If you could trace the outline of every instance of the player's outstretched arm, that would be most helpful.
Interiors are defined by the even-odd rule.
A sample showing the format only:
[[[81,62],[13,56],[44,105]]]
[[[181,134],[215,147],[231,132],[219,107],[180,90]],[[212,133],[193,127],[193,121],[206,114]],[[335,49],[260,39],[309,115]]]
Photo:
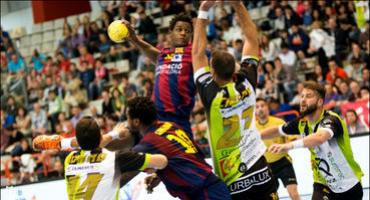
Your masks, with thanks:
[[[148,57],[150,58],[150,59],[153,63],[157,63],[157,59],[160,53],[160,51],[156,48],[150,44],[143,40],[138,37],[137,36],[133,28],[130,23],[126,20],[122,19],[121,21],[125,24],[129,32],[129,35],[127,39],[129,41],[134,45]]]
[[[41,135],[34,138],[32,143],[33,149],[38,150],[64,150],[75,149],[79,148],[79,145],[76,138],[75,137],[71,138],[63,138],[62,136],[58,135],[50,135],[52,136],[45,135]],[[118,139],[125,139],[131,136],[130,132],[129,131],[125,126],[123,123],[119,123],[114,127],[112,131],[107,134],[103,135],[101,140],[100,147],[104,147],[108,144],[113,140]]]
[[[322,144],[326,141],[330,139],[332,137],[332,133],[329,131],[325,129],[319,129],[317,132],[301,139],[296,140],[292,142],[284,144],[275,144],[270,146],[268,150],[269,152],[274,153],[285,153],[292,149],[299,148],[313,148]]]
[[[163,169],[167,166],[168,162],[167,157],[165,155],[159,154],[154,154],[150,156],[150,158],[147,168],[159,169]]]
[[[257,57],[258,55],[259,44],[258,43],[258,34],[257,27],[253,21],[244,5],[241,1],[230,1],[229,4],[231,4],[237,15],[239,17],[240,25],[242,32],[245,38],[243,49],[242,56],[252,56]]]
[[[206,27],[208,23],[207,19],[208,15],[208,10],[216,3],[212,1],[203,1],[200,6],[198,18],[196,20],[194,28],[194,36],[192,50],[192,59],[194,72],[203,67],[208,66],[208,59],[205,53],[206,48],[207,44]]]
[[[275,127],[270,127],[265,129],[261,131],[260,132],[261,138],[264,139],[269,139],[274,138],[280,136],[279,129],[279,127],[277,126],[273,126]]]

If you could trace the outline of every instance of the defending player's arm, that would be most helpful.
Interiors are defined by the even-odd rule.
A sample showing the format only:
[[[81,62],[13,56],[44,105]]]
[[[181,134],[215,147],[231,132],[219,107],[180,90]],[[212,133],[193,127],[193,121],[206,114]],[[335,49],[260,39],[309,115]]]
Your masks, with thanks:
[[[259,61],[258,54],[259,47],[258,40],[258,34],[257,27],[253,21],[243,3],[239,1],[229,1],[235,11],[240,20],[240,26],[245,39],[244,38],[244,43],[242,53],[242,60],[240,66],[240,70],[239,75],[245,76],[255,89],[256,88],[257,82],[257,69]]]
[[[160,51],[156,48],[150,44],[139,38],[137,36],[133,28],[129,22],[125,20],[122,19],[122,22],[126,25],[129,32],[129,35],[127,39],[129,41],[133,44],[149,58],[153,63],[157,63],[157,59],[160,53]]]
[[[259,50],[258,41],[258,34],[257,27],[253,21],[244,5],[241,1],[230,1],[229,3],[231,4],[237,15],[239,17],[240,25],[242,32],[242,33],[245,37],[244,45],[243,47],[242,56],[250,56],[257,57],[258,55],[258,48]]]
[[[208,23],[208,10],[213,6],[215,2],[211,1],[203,1],[200,6],[198,18],[196,20],[194,28],[194,37],[192,49],[192,59],[194,72],[195,72],[199,69],[205,67],[209,65],[207,56],[206,56],[205,52],[207,44],[206,28]]]
[[[294,135],[298,135],[299,133],[299,129],[298,127],[300,118],[298,118],[279,126],[270,127],[260,131],[261,138],[264,139],[269,139],[281,136]]]
[[[121,151],[116,153],[116,164],[122,173],[129,171],[133,171],[138,170],[142,171],[146,169],[163,169],[167,166],[168,162],[166,156],[159,154],[155,154],[139,153],[131,151],[129,151],[123,152]]]
[[[269,150],[268,151],[272,153],[280,153],[287,152],[292,149],[299,148],[313,148],[320,145],[329,140],[333,137],[336,137],[342,133],[343,133],[343,130],[340,121],[335,117],[331,116],[321,121],[316,132],[305,137],[301,139],[296,140],[292,142],[284,144],[277,144],[270,146]]]

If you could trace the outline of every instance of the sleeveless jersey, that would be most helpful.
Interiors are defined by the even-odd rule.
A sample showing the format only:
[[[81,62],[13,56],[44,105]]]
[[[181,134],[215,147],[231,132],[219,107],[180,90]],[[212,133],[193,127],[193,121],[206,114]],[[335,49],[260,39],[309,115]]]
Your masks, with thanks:
[[[216,174],[225,182],[229,185],[240,177],[258,161],[265,152],[266,148],[261,139],[258,131],[255,125],[255,116],[256,94],[255,90],[257,73],[256,69],[258,65],[258,59],[253,57],[248,57],[243,59],[240,71],[235,82],[231,82],[221,87],[216,84],[209,71],[209,67],[205,67],[198,70],[195,74],[196,85],[201,98],[202,102],[206,109],[210,133],[210,146]]]
[[[359,165],[354,159],[346,124],[336,113],[329,111],[323,111],[319,119],[316,123],[312,124],[308,121],[304,119],[297,120],[290,123],[284,124],[282,130],[287,134],[299,134],[306,136],[314,133],[321,129],[330,129],[333,134],[332,138],[320,145],[314,148],[310,148],[311,156],[311,160],[314,178],[314,182],[326,185],[335,193],[342,193],[347,191],[356,185],[361,179],[363,173]]]
[[[67,184],[68,199],[71,200],[79,199],[106,200],[118,199],[119,181],[120,173],[115,174],[116,171],[115,166],[115,153],[102,148],[102,151],[97,153],[91,153],[94,151],[85,151],[83,150],[70,152],[65,161],[65,177]]]

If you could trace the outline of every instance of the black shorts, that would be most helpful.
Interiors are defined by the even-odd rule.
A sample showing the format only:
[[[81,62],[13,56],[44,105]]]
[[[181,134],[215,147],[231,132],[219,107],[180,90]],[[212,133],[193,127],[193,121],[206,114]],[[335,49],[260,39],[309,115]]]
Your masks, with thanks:
[[[264,156],[262,156],[251,168],[246,171],[244,175],[239,178],[239,179],[228,186],[231,196],[233,200],[274,200],[278,199],[276,182],[274,177],[268,164]]]
[[[287,157],[284,157],[276,162],[270,163],[270,165],[272,172],[276,179],[278,186],[278,179],[280,179],[283,183],[285,188],[288,185],[293,184],[297,184],[297,182],[295,172],[293,166],[291,162]]]
[[[353,187],[349,190],[345,192],[341,193],[335,193],[331,191],[329,187],[318,183],[314,183],[313,188],[314,186],[314,191],[313,193],[312,200],[358,200],[362,200],[363,194],[363,189],[361,183],[359,182]]]

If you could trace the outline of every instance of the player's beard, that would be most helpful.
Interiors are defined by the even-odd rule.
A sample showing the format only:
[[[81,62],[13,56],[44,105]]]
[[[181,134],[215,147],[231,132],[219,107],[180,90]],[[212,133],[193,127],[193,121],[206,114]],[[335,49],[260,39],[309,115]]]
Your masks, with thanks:
[[[308,105],[306,109],[302,111],[302,108],[300,108],[301,117],[303,117],[311,114],[315,112],[318,108],[317,103],[314,104],[309,106]]]

